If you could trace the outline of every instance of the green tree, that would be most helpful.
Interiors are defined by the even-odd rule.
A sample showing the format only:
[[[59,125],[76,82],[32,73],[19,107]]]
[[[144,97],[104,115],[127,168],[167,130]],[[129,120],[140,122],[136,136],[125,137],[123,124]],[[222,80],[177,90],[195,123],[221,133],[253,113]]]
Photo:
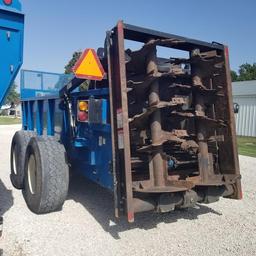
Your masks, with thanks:
[[[238,80],[241,81],[252,80],[256,80],[256,63],[251,64],[245,63],[246,64],[242,64],[239,68],[239,73]]]
[[[81,51],[76,51],[74,52],[72,57],[68,63],[65,67],[65,74],[69,74],[73,72],[72,69],[77,61],[80,57],[82,53]]]
[[[16,91],[17,87],[16,83],[15,85],[14,83],[11,87],[9,92],[5,100],[5,104],[11,104],[13,101],[15,104],[19,103],[20,99],[20,94]]]
[[[231,70],[231,74],[232,82],[239,80],[238,79],[238,75],[235,71]]]

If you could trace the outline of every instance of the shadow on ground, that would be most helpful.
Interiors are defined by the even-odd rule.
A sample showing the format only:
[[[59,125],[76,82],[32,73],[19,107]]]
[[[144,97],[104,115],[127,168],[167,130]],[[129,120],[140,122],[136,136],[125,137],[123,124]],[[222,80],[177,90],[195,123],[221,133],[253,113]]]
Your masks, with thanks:
[[[14,199],[13,201],[13,199],[12,190],[8,190],[2,181],[0,179],[0,216],[4,215],[5,211],[6,212],[12,207]]]
[[[221,215],[221,213],[217,212],[212,209],[208,207],[203,205],[199,205],[195,208],[191,208],[186,210],[179,210],[169,213],[162,214],[151,212],[146,212],[135,215],[135,223],[128,223],[124,217],[118,220],[114,217],[114,213],[113,198],[110,192],[91,182],[82,177],[77,176],[73,176],[70,185],[69,194],[67,200],[73,200],[82,204],[86,209],[96,220],[102,227],[105,231],[110,233],[115,239],[120,239],[119,233],[125,231],[137,228],[146,230],[154,228],[160,223],[171,223],[175,222],[179,219],[188,219],[190,220],[197,219],[198,216],[209,213],[213,213],[217,215]]]

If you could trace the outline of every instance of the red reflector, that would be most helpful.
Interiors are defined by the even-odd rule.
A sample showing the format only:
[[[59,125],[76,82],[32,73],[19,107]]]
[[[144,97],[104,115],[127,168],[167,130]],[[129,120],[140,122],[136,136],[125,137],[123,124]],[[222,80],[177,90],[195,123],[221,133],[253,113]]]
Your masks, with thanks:
[[[4,0],[4,3],[7,5],[11,5],[12,4],[12,0]]]
[[[84,122],[88,120],[88,114],[87,113],[83,111],[79,111],[78,114],[78,120],[82,122]]]
[[[225,50],[225,55],[227,60],[229,60],[229,49],[226,45]]]
[[[243,199],[243,191],[241,189],[240,194],[240,199]]]

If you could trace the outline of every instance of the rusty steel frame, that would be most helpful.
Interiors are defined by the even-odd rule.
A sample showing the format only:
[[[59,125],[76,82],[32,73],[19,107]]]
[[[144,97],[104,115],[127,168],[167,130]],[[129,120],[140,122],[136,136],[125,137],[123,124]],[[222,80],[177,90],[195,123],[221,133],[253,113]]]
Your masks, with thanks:
[[[129,223],[134,221],[133,199],[132,190],[131,164],[130,147],[129,127],[127,97],[126,84],[125,56],[124,55],[124,36],[123,23],[119,21],[117,25],[113,30],[113,33],[111,37],[112,41],[109,51],[109,65],[111,68],[109,83],[110,87],[110,96],[112,104],[111,112],[114,118],[112,116],[112,127],[115,129],[112,138],[114,149],[113,154],[115,158],[116,168],[116,177],[114,177],[117,183],[118,188],[114,193],[115,201],[118,208],[115,208],[116,216],[126,212]]]
[[[221,156],[226,156],[226,159],[230,159],[226,167],[227,170],[229,175],[230,171],[233,174],[240,177],[240,172],[238,154],[237,139],[236,134],[235,117],[233,109],[232,85],[231,75],[230,71],[229,54],[228,46],[224,46],[223,53],[224,62],[225,68],[225,72],[224,76],[226,77],[226,81],[225,94],[227,95],[226,99],[226,103],[228,111],[227,110],[229,124],[228,127],[228,139],[227,144],[224,145],[228,148],[229,144],[232,151],[223,149],[220,153]],[[241,179],[239,178],[240,179],[236,179],[235,188],[235,192],[232,196],[228,196],[231,198],[236,199],[242,199],[242,192]],[[219,160],[224,162],[224,159]],[[231,162],[232,166],[229,166]]]
[[[239,164],[238,160],[232,99],[230,71],[227,47],[216,43],[209,43],[129,25],[119,21],[116,27],[107,33],[106,42],[107,48],[108,76],[110,95],[110,104],[112,131],[113,168],[114,186],[115,212],[116,217],[125,214],[129,222],[134,222],[134,213],[153,208],[152,200],[144,201],[134,196],[134,192],[157,193],[187,191],[196,186],[210,186],[233,185],[232,195],[226,195],[237,200],[242,198]],[[195,118],[196,135],[196,141],[185,141],[186,131],[177,130],[177,136],[172,132],[165,132],[161,126],[161,115],[160,108],[170,105],[169,103],[164,106],[159,96],[159,85],[157,77],[160,77],[157,66],[156,45],[189,51],[191,55],[192,85],[175,84],[175,87],[191,89],[195,99],[195,114],[174,112],[173,110],[172,115],[179,115],[183,118]],[[151,152],[149,159],[149,180],[133,181],[132,176],[131,147],[129,122],[131,126],[128,114],[128,83],[126,75],[126,65],[124,39],[132,40],[145,43],[146,59],[146,71],[151,80],[144,82],[149,90],[149,106],[148,113],[144,113],[136,117],[149,116],[150,128],[152,139],[152,146],[140,149]],[[219,75],[227,83],[222,85],[224,98],[223,105],[227,113],[224,117],[223,110],[216,107],[216,117],[208,117],[205,112],[205,94],[211,102],[211,95],[216,93],[216,89],[204,87],[202,70],[197,59],[192,56],[194,50],[199,51],[198,57],[203,61],[220,58],[224,59],[224,74]],[[198,165],[199,175],[182,180],[177,180],[168,175],[166,158],[162,144],[168,140],[180,143],[183,150],[192,150],[198,152]],[[215,141],[220,153],[219,164],[222,171],[221,175],[214,173],[213,160],[208,148],[208,141]],[[208,138],[207,129],[203,126],[207,122],[214,127],[215,123],[224,128],[218,128],[218,132]],[[186,161],[177,161],[177,163],[186,164]],[[177,62],[182,60],[173,60]]]

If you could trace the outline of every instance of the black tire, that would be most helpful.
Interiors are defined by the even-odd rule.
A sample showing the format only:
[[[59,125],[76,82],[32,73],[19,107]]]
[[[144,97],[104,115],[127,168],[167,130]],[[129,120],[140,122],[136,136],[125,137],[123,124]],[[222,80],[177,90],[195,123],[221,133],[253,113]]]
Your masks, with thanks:
[[[69,180],[69,169],[66,160],[66,155],[64,146],[54,139],[50,137],[33,137],[30,141],[27,147],[25,161],[25,174],[23,194],[25,200],[30,210],[37,214],[49,213],[60,209],[65,201],[68,192]]]
[[[13,186],[18,189],[22,189],[24,185],[24,175],[25,155],[27,146],[30,140],[34,135],[35,137],[35,132],[31,131],[27,131],[21,130],[22,131],[17,131],[13,137],[11,146],[10,161],[11,170],[10,179]]]

